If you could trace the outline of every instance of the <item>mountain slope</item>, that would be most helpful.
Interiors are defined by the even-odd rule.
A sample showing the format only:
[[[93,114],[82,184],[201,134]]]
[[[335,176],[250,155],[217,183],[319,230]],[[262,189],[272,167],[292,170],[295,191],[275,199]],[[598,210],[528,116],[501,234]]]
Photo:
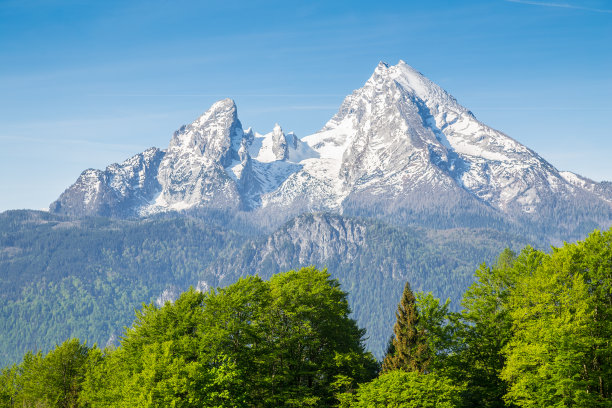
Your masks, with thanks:
[[[242,245],[247,237],[206,223],[198,219],[181,217],[129,221],[103,218],[72,219],[34,211],[11,211],[0,214],[0,366],[13,361],[28,350],[48,349],[70,337],[77,337],[103,347],[122,333],[122,329],[133,321],[134,309],[163,296],[164,291],[174,292],[186,290],[191,285],[202,287],[216,284],[215,275],[208,276],[201,272],[219,257],[223,257],[226,249]]]
[[[163,303],[172,300],[191,285],[202,290],[233,283],[241,276],[254,273],[266,278],[277,272],[312,265],[328,269],[348,293],[354,316],[368,331],[368,347],[380,357],[392,327],[395,308],[405,281],[409,279],[414,288],[433,292],[438,296],[458,300],[479,262],[492,260],[506,245],[516,249],[527,243],[510,235],[484,230],[458,230],[441,233],[419,229],[400,230],[375,221],[324,214],[304,215],[290,221],[273,233],[258,237],[247,236],[227,228],[228,220],[220,220],[216,225],[198,218],[179,216],[132,220],[93,218],[77,220],[40,212],[14,211],[0,214],[0,366],[16,360],[30,349],[48,349],[72,336],[103,346],[116,340],[143,302]]]
[[[449,296],[453,301],[453,307],[458,308],[460,298],[472,279],[473,272],[483,260],[491,262],[506,246],[518,250],[527,243],[509,234],[501,234],[491,230],[458,230],[442,233],[417,229],[397,229],[377,221],[320,213],[296,217],[268,236],[250,241],[226,258],[218,260],[209,267],[218,273],[222,285],[231,284],[236,278],[235,272],[243,274],[257,274],[266,278],[277,272],[313,265],[322,268],[328,268],[331,274],[341,282],[343,290],[349,292],[349,301],[354,317],[362,327],[366,328],[369,348],[378,358],[382,357],[395,317],[395,312],[404,284],[408,280],[414,290],[431,291],[434,295],[445,299]]]
[[[598,183],[570,172],[560,172],[529,148],[483,124],[444,90],[401,61],[393,67],[381,62],[365,85],[346,97],[336,115],[318,132],[301,139],[277,125],[265,135],[243,127],[232,99],[220,100],[194,122],[176,130],[166,150],[153,148],[103,170],[88,169],[50,207],[50,213],[12,212],[0,214],[0,360],[8,361],[32,347],[44,348],[73,335],[103,344],[125,323],[131,321],[133,309],[143,301],[168,301],[190,285],[205,289],[232,283],[240,276],[256,273],[267,277],[276,272],[311,265],[328,268],[348,292],[356,318],[369,330],[369,346],[379,357],[388,339],[397,300],[407,278],[414,287],[457,300],[480,262],[492,260],[506,245],[516,250],[527,244],[544,248],[580,238],[595,228],[608,228],[612,220],[612,188],[609,182]]]

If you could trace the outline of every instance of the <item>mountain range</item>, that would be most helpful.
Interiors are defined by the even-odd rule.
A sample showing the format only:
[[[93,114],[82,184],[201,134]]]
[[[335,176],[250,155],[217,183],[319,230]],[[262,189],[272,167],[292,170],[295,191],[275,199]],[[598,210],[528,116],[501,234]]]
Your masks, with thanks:
[[[119,164],[113,164],[102,170],[87,169],[50,207],[52,213],[79,216],[141,217],[163,212],[191,210],[201,208],[257,213],[257,218],[270,219],[281,213],[276,226],[300,213],[324,211],[348,215],[368,216],[428,224],[423,214],[435,212],[465,214],[474,219],[481,218],[484,226],[493,219],[529,227],[547,223],[554,215],[571,213],[575,220],[568,224],[560,223],[556,236],[560,239],[576,233],[575,226],[582,223],[591,226],[608,225],[612,219],[612,188],[609,182],[598,183],[576,174],[558,170],[535,152],[506,135],[483,124],[451,95],[401,60],[395,67],[381,62],[364,85],[345,98],[337,113],[316,133],[300,138],[276,125],[270,133],[261,134],[242,127],[234,100],[220,100],[191,124],[183,126],[174,133],[166,150],[151,148]]]
[[[540,249],[579,239],[595,228],[609,228],[612,223],[612,185],[558,169],[527,147],[499,131],[484,125],[451,95],[401,60],[395,67],[381,62],[364,85],[345,98],[337,113],[316,133],[301,138],[277,125],[265,134],[242,126],[233,99],[216,101],[201,117],[175,131],[166,150],[153,147],[105,170],[88,169],[49,206],[49,212],[11,211],[0,214],[0,364],[16,361],[27,349],[49,349],[72,335],[102,345],[116,343],[123,327],[129,325],[142,302],[165,303],[192,285],[201,291],[230,284],[242,276],[256,274],[266,278],[277,272],[312,265],[328,269],[348,293],[354,318],[368,331],[368,348],[381,358],[395,318],[394,312],[406,280],[417,290],[432,291],[436,297],[451,298],[455,310],[479,263],[491,263],[506,246],[516,251],[529,244]]]

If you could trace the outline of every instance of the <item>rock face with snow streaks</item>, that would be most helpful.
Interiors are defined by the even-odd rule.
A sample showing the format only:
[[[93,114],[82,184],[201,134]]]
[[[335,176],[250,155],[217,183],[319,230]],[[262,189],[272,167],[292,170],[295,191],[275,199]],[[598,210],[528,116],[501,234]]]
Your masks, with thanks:
[[[190,125],[184,126],[175,132],[166,151],[166,155],[160,164],[158,178],[161,188],[159,194],[151,204],[140,209],[141,213],[153,213],[171,209],[180,210],[204,205],[223,208],[240,208],[241,200],[238,185],[226,171],[235,161],[241,162],[239,152],[246,135],[238,118],[236,106],[231,99],[225,99],[215,103],[210,109]]]
[[[537,216],[550,217],[552,213],[577,210],[579,218],[587,217],[595,209],[598,215],[589,221],[599,224],[612,220],[610,187],[605,183],[597,183],[569,172],[560,172],[537,154],[510,137],[479,122],[474,115],[444,90],[401,60],[395,67],[381,62],[364,86],[345,98],[338,111],[319,132],[300,139],[292,133],[285,133],[278,124],[268,135],[242,129],[234,102],[228,99],[217,102],[197,120],[175,132],[166,151],[151,149],[122,163],[109,166],[106,171],[88,170],[50,207],[52,212],[85,215],[131,216],[203,207],[233,210],[282,211],[290,212],[325,211],[353,213],[412,211],[416,208],[461,206],[513,219]]]
[[[50,212],[79,216],[99,215],[124,217],[135,215],[140,207],[147,206],[161,188],[157,177],[160,163],[166,153],[156,148],[151,148],[132,157],[121,164],[113,164],[107,167],[105,171],[90,169],[84,171],[73,185],[63,192],[59,198],[50,205]]]
[[[470,111],[463,107],[449,94],[409,66],[401,61],[396,67],[381,63],[364,86],[345,99],[339,111],[314,138],[323,139],[322,145],[339,145],[343,146],[339,175],[349,187],[349,194],[365,189],[389,196],[410,194],[410,190],[449,191],[463,189],[478,199],[501,211],[520,211],[528,213],[535,211],[544,197],[553,194],[571,194],[573,190],[556,169],[532,151],[509,137],[479,122]]]

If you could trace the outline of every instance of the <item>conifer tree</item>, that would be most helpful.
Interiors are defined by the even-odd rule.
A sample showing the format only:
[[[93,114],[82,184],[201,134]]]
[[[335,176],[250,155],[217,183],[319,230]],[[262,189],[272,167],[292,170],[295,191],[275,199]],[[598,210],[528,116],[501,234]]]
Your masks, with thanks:
[[[424,330],[419,327],[419,318],[416,303],[416,299],[411,289],[409,282],[406,283],[396,314],[396,322],[394,326],[394,336],[392,342],[388,347],[387,354],[383,360],[382,371],[385,372],[398,369],[422,373],[426,370],[430,359]]]

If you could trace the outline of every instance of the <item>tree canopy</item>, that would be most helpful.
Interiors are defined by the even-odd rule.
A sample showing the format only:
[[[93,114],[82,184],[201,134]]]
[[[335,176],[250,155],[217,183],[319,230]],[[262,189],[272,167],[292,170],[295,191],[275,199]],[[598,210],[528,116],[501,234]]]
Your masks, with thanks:
[[[612,230],[605,233],[594,232],[583,242],[565,245],[544,256],[533,254],[533,250],[526,250],[522,257],[538,260],[527,263],[526,271],[520,275],[509,297],[509,313],[512,323],[512,336],[503,351],[507,360],[500,377],[509,383],[509,390],[505,398],[509,402],[525,407],[546,406],[612,406]]]
[[[312,267],[276,274],[268,282],[255,275],[243,278],[231,285],[204,293],[189,289],[173,303],[143,305],[132,326],[126,329],[119,347],[100,350],[71,338],[47,354],[28,352],[20,364],[4,368],[0,374],[0,407],[282,407],[333,406],[346,407],[612,407],[612,229],[606,232],[595,231],[582,242],[566,244],[547,253],[527,247],[517,254],[506,249],[492,265],[482,264],[475,274],[475,281],[464,294],[461,313],[450,311],[449,301],[441,302],[430,293],[413,293],[407,282],[396,314],[397,320],[382,374],[377,379],[378,364],[364,348],[364,332],[351,317],[346,295],[328,273]]]
[[[351,318],[346,295],[329,273],[311,267],[275,275],[267,282],[256,276],[246,277],[227,287],[205,293],[190,290],[184,293],[173,303],[168,302],[162,307],[147,304],[138,312],[134,323],[125,333],[118,348],[102,350],[95,348],[90,349],[72,339],[48,354],[27,354],[18,369],[17,382],[23,385],[3,393],[3,405],[7,396],[20,403],[53,407],[182,407],[205,406],[261,407],[296,406],[329,406],[335,404],[335,392],[349,390],[376,376],[378,366],[372,355],[364,350],[363,337],[365,333]],[[14,371],[6,370],[4,384],[8,384]],[[43,372],[46,376],[36,379],[30,375],[35,371]]]

